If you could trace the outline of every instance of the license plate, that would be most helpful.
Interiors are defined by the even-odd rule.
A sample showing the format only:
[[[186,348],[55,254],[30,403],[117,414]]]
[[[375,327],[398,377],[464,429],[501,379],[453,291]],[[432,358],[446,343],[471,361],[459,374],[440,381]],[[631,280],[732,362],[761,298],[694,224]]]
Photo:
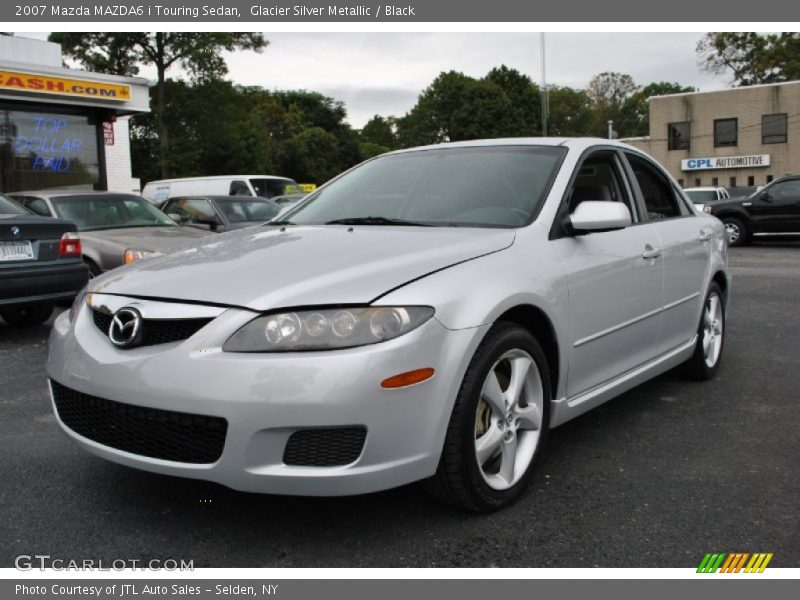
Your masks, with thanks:
[[[33,248],[30,241],[13,241],[11,242],[0,242],[0,261],[34,260]]]

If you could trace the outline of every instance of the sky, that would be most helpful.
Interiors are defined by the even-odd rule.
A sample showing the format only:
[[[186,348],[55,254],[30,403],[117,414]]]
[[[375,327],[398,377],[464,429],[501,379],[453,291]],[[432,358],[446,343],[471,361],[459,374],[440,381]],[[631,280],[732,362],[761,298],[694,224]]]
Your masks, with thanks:
[[[360,129],[374,114],[402,116],[413,106],[422,90],[442,71],[455,70],[474,77],[482,77],[495,66],[505,65],[525,73],[538,83],[541,79],[540,56],[540,34],[534,33],[267,33],[270,44],[262,53],[247,52],[225,53],[231,80],[239,84],[261,86],[271,90],[302,89],[319,92],[344,102],[351,125]],[[630,74],[639,85],[658,81],[675,82],[705,90],[725,88],[729,82],[725,77],[701,72],[695,48],[702,33],[554,33],[546,33],[546,70],[548,83],[583,88],[598,72],[613,71]],[[155,78],[154,69],[143,69],[141,76]],[[21,36],[45,38],[47,33],[26,34]]]

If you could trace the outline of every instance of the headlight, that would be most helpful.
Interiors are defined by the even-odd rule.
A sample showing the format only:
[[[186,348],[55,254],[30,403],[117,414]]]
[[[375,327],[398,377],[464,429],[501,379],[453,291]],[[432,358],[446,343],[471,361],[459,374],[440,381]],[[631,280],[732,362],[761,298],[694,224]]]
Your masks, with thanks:
[[[245,325],[226,341],[222,350],[232,352],[278,352],[340,349],[377,343],[395,338],[414,330],[432,317],[435,312],[433,308],[424,306],[398,307],[377,307],[339,308],[276,313],[256,318]]]
[[[711,214],[712,210],[712,207],[709,205],[704,205],[702,210],[703,210],[704,213]]]
[[[129,249],[131,248],[125,250],[123,258],[124,265],[129,265],[136,261],[150,256],[156,256],[160,254],[159,252],[137,249]]]

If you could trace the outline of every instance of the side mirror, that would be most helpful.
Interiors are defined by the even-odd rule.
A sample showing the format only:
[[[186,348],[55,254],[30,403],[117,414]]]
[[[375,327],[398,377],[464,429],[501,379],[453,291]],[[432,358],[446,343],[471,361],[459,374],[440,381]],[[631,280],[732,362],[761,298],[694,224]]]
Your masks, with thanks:
[[[195,220],[195,223],[206,226],[212,231],[216,231],[219,225],[221,224],[218,218],[211,216],[213,217],[200,217]]]
[[[767,203],[771,203],[772,202],[772,198],[769,192],[764,192],[760,194],[759,199],[760,200]]]
[[[177,213],[169,213],[168,216],[171,219],[175,222],[179,224],[181,223],[181,215]]]
[[[569,218],[569,223],[575,230],[587,232],[620,229],[630,226],[632,222],[631,214],[627,206],[621,202],[605,201],[581,201]]]

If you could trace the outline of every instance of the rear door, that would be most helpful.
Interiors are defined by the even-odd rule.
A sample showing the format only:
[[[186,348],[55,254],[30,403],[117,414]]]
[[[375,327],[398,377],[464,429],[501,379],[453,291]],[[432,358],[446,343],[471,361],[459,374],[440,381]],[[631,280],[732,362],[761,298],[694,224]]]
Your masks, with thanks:
[[[657,346],[659,354],[667,352],[688,341],[695,335],[705,296],[704,283],[707,279],[711,261],[712,228],[707,217],[695,213],[688,208],[668,175],[654,162],[642,155],[625,152],[634,189],[646,211],[646,217],[660,240],[660,260],[663,265],[664,283],[664,294]]]
[[[642,219],[631,189],[624,174],[621,158],[615,149],[596,151],[586,156],[577,169],[561,210],[564,216],[573,212],[579,203],[586,200],[598,200],[624,203],[632,214],[633,225],[623,229],[585,234],[562,232],[551,235],[565,272],[568,286],[571,355],[567,387],[568,397],[574,397],[603,384],[655,357],[661,307],[663,303],[663,263],[657,256],[660,242],[652,224]]]

